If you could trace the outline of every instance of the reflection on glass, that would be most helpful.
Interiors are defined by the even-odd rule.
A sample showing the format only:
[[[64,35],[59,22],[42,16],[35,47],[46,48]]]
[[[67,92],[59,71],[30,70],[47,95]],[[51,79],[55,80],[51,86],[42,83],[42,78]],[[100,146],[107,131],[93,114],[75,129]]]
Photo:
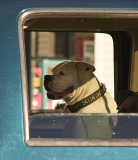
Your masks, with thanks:
[[[138,138],[138,127],[137,123],[138,119],[138,116],[119,115],[108,115],[88,114],[80,114],[82,115],[72,114],[61,115],[59,114],[50,114],[50,117],[49,114],[43,115],[45,114],[34,115],[30,120],[30,138],[72,138],[93,139],[101,139],[122,138]]]

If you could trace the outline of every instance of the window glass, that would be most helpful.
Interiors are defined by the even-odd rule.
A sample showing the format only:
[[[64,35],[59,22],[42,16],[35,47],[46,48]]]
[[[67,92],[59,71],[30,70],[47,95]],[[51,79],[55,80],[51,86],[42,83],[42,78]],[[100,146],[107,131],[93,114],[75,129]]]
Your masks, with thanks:
[[[77,115],[69,114],[64,115],[56,114],[50,114],[44,115],[46,114],[40,114],[42,115],[37,115],[33,116],[30,120],[30,137],[33,138],[73,138],[90,140],[95,139],[116,139],[114,140],[121,139],[138,138],[138,124],[137,126],[138,116],[134,115],[131,116],[127,115],[111,115],[93,114],[94,115],[88,114],[81,114]]]

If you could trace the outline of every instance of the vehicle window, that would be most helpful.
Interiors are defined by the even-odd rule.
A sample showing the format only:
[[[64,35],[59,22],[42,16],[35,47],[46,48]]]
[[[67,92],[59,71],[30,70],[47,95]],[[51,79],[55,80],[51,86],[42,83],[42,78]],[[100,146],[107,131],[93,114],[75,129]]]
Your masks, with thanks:
[[[27,11],[20,16],[18,22],[19,42],[20,50],[21,68],[22,84],[24,121],[25,141],[27,145],[32,146],[91,146],[95,145],[97,146],[136,145],[136,143],[131,143],[129,139],[135,139],[137,142],[137,115],[135,111],[130,114],[123,113],[129,111],[124,107],[122,113],[118,113],[120,103],[119,92],[122,89],[131,90],[137,93],[137,88],[136,59],[137,47],[132,45],[137,44],[136,32],[137,24],[134,29],[132,25],[136,20],[130,18],[125,14],[119,12],[118,14],[107,13],[103,14],[83,11],[84,15],[78,11],[68,12],[64,11],[61,13],[58,9],[54,12],[51,10],[41,10],[31,10]],[[91,103],[95,104],[90,108],[79,107],[84,105],[88,107]],[[92,90],[92,94],[86,95],[85,91]],[[70,65],[68,61],[74,62]],[[93,89],[97,86],[98,89]]]

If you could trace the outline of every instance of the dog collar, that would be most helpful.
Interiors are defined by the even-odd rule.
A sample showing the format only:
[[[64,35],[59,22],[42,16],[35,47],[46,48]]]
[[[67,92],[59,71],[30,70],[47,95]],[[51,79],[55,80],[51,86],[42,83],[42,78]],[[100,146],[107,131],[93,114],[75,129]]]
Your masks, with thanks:
[[[66,110],[67,108],[70,112],[74,113],[77,112],[81,109],[90,104],[94,102],[105,94],[106,90],[106,88],[105,84],[100,83],[102,84],[101,85],[99,89],[90,95],[78,102],[73,105],[70,105],[66,106]]]

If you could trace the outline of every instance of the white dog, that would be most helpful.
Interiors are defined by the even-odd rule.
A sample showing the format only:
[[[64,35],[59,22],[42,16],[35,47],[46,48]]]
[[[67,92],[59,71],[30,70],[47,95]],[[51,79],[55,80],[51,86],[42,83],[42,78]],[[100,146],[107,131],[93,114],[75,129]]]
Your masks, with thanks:
[[[87,64],[83,62],[78,62],[66,61],[56,66],[52,71],[53,75],[46,75],[44,78],[44,86],[47,91],[47,94],[48,98],[53,99],[64,99],[68,105],[65,109],[70,111],[68,112],[87,113],[117,113],[117,109],[116,111],[117,106],[115,102],[108,92],[106,90],[105,86],[99,82],[99,81],[94,74],[95,69],[93,65]],[[83,116],[77,116],[73,122],[71,124],[70,120],[68,125],[67,123],[67,134],[68,132],[70,137],[85,138],[112,138],[113,134],[115,134],[113,131],[117,123],[117,117],[100,115],[100,116],[88,114],[87,116],[81,115]]]
[[[53,75],[46,75],[44,78],[44,86],[47,91],[47,94],[48,98],[53,99],[64,99],[65,101],[68,105],[67,107],[70,112],[89,113],[117,113],[117,106],[115,102],[108,92],[106,90],[105,86],[99,82],[99,81],[94,74],[95,69],[94,66],[83,62],[66,61],[56,66],[52,71]]]

